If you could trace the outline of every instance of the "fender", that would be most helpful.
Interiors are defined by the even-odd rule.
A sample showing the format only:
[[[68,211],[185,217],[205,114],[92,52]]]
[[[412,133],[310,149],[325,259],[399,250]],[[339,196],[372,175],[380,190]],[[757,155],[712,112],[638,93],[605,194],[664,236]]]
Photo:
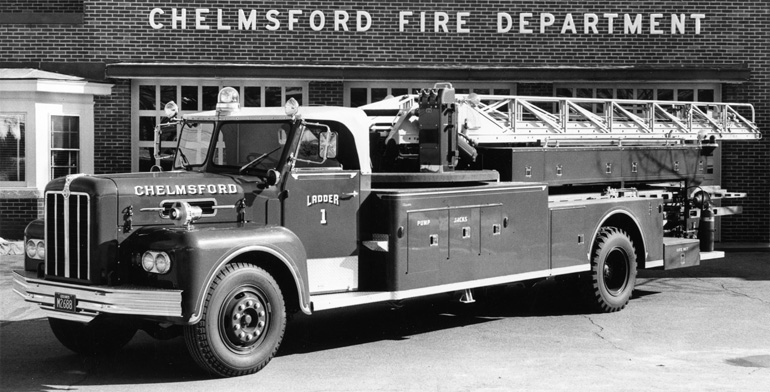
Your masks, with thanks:
[[[300,310],[310,315],[310,304],[307,280],[307,259],[304,247],[298,237],[291,231],[283,227],[247,223],[235,226],[228,224],[195,225],[192,230],[174,226],[144,228],[139,230],[123,244],[124,250],[130,249],[135,254],[146,250],[165,251],[172,255],[172,270],[168,275],[157,275],[158,282],[168,281],[183,292],[182,306],[184,323],[195,324],[200,320],[206,293],[216,276],[226,264],[245,254],[252,252],[262,252],[275,258],[288,270],[296,287]]]
[[[623,216],[632,222],[638,232],[641,239],[641,245],[644,252],[645,260],[650,258],[650,247],[649,238],[650,234],[647,229],[651,226],[649,220],[642,222],[639,217],[641,214],[632,206],[615,206],[607,210],[594,228],[593,234],[590,238],[594,241],[600,230],[609,220]],[[654,199],[642,199],[638,201],[644,205],[639,207],[648,210],[648,202],[656,200]],[[590,261],[590,250],[587,256]],[[658,256],[655,253],[653,257]]]
[[[293,232],[281,227],[285,231],[291,234],[297,242],[302,248],[302,258],[294,257],[283,249],[272,244],[249,245],[234,249],[220,259],[212,270],[207,279],[205,285],[201,286],[200,291],[197,296],[196,306],[188,321],[189,324],[194,324],[200,321],[203,309],[203,299],[207,290],[221,269],[240,255],[252,252],[261,252],[268,253],[274,256],[284,264],[291,273],[297,288],[297,293],[300,300],[300,309],[306,314],[310,315],[311,311],[309,295],[309,290],[307,284],[307,268],[305,251],[300,242]]]

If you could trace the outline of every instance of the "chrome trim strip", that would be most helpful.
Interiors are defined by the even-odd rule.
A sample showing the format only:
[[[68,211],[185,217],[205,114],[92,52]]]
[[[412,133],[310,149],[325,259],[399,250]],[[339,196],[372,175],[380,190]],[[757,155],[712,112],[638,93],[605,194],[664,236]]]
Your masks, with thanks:
[[[346,177],[351,179],[355,178],[358,174],[358,172],[340,171],[328,171],[308,172],[304,172],[300,169],[292,172],[291,175],[294,179],[299,179],[303,177]]]
[[[64,224],[63,228],[64,232],[64,277],[70,278],[70,261],[70,241],[70,217],[70,197],[64,197],[63,202],[63,220]]]
[[[723,251],[712,251],[710,252],[700,252],[700,259],[701,261],[706,260],[711,260],[715,259],[724,258],[725,256],[725,252]]]
[[[664,260],[662,259],[658,260],[654,260],[648,261],[645,263],[645,269],[658,268],[663,267],[664,265]]]
[[[90,280],[92,279],[92,267],[90,255],[91,255],[91,222],[92,222],[91,218],[91,214],[90,196],[88,196],[87,203],[87,220],[86,224],[87,226],[86,230],[87,238],[86,257],[85,257],[87,264],[87,279]]]
[[[590,271],[591,267],[590,263],[558,268],[483,279],[400,291],[378,292],[356,292],[329,294],[311,295],[310,298],[313,311],[317,311],[395,300],[399,300],[468,289],[504,284],[533,279]]]
[[[15,270],[13,274],[13,291],[26,301],[38,304],[51,317],[87,322],[100,313],[111,314],[165,317],[182,317],[182,290],[170,290],[131,286],[116,288],[104,286],[84,286],[48,281],[34,277],[34,273]],[[54,299],[55,293],[65,293],[77,296],[77,313],[70,313],[54,311]]]
[[[452,190],[439,191],[419,192],[412,193],[410,192],[406,192],[402,194],[390,194],[386,193],[381,195],[384,197],[405,198],[415,196],[424,196],[447,195],[454,194],[477,193],[490,193],[515,190],[529,191],[534,190],[542,191],[546,189],[546,186],[533,185],[535,186],[503,186],[486,188],[474,189]]]

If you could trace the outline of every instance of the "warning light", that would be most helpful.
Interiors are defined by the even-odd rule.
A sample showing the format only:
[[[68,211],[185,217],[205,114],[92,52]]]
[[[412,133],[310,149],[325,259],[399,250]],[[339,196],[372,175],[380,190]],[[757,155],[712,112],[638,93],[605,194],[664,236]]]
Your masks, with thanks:
[[[291,117],[293,118],[298,113],[299,107],[299,103],[293,98],[289,98],[291,99],[287,100],[284,106],[286,115]]]
[[[240,108],[239,101],[240,103],[239,95],[238,91],[234,88],[230,87],[226,87],[219,91],[218,98],[218,102],[216,106],[217,112],[226,114],[232,112],[238,111]]]

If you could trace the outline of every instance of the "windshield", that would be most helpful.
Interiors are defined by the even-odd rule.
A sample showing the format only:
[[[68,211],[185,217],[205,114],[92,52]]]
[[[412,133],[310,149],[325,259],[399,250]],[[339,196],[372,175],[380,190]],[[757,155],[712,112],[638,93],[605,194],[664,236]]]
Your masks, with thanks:
[[[214,122],[186,123],[181,132],[178,151],[175,161],[175,167],[188,168],[202,165],[206,162],[212,137],[216,137],[216,143],[211,158],[213,165],[223,167],[231,167],[236,171],[246,171],[275,169],[279,161],[291,124],[286,121],[279,122],[231,122],[222,124],[218,133],[214,136]]]
[[[179,141],[176,157],[174,163],[174,168],[187,168],[195,166],[200,166],[205,162],[213,132],[214,126],[214,122],[208,122],[190,123],[186,122],[182,128]]]

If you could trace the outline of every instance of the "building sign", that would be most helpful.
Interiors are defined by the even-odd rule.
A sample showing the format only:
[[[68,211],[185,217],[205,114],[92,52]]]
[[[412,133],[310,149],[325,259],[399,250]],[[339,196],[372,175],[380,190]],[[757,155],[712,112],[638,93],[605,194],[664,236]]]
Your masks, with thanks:
[[[471,22],[479,22],[501,34],[544,34],[549,33],[572,34],[621,34],[630,35],[639,34],[664,35],[701,34],[707,14],[698,13],[576,13],[558,14],[546,12],[539,13],[525,12],[518,13],[506,12],[486,13],[465,11],[453,12],[400,11],[388,17],[396,22],[382,28],[399,32],[472,33]],[[355,11],[339,10],[324,11],[318,10],[269,10],[260,14],[253,9],[169,8],[154,8],[148,12],[148,24],[152,29],[193,30],[214,30],[227,31],[234,30],[291,31],[308,28],[314,31],[344,31],[367,32],[374,27],[372,13],[362,10]]]

